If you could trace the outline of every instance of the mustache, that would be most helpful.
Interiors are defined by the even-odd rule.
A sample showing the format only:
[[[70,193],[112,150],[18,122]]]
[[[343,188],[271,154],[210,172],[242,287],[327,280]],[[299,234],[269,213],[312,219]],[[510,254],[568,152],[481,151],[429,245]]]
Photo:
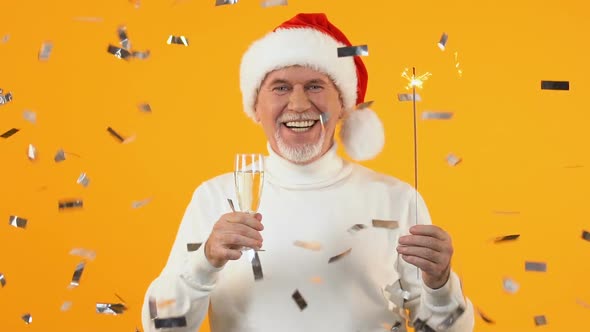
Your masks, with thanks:
[[[300,121],[315,120],[315,121],[319,120],[320,115],[314,112],[306,112],[304,113],[283,113],[277,120],[278,124],[291,121]]]

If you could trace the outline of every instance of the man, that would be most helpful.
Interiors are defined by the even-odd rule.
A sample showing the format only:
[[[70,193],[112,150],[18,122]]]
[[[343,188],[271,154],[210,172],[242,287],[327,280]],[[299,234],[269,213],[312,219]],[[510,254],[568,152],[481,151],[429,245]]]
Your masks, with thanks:
[[[406,331],[406,321],[418,330],[470,331],[473,327],[473,307],[463,295],[458,277],[451,270],[452,243],[449,234],[431,224],[427,208],[419,195],[406,183],[344,160],[337,155],[334,135],[337,124],[342,121],[341,138],[348,154],[356,160],[371,159],[381,150],[383,143],[383,128],[376,115],[369,109],[355,110],[355,106],[363,102],[367,84],[367,73],[360,57],[337,57],[337,48],[351,46],[346,37],[321,14],[299,14],[253,44],[243,57],[241,68],[241,85],[245,112],[262,126],[268,140],[268,156],[265,162],[264,189],[258,214],[232,212],[226,198],[235,199],[233,174],[226,174],[205,182],[197,188],[183,218],[171,254],[163,271],[148,288],[143,310],[144,330],[196,331],[209,311],[212,332],[325,331]],[[253,251],[242,248],[254,248],[264,276],[253,276]],[[204,243],[196,250],[189,248],[188,243]],[[294,246],[295,241],[314,245]]]

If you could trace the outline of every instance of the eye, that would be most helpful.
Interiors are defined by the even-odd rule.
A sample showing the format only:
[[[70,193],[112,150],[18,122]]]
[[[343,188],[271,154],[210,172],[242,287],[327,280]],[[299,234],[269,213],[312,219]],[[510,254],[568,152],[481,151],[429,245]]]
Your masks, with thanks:
[[[272,91],[279,92],[285,92],[289,91],[289,87],[285,85],[283,85],[279,86],[273,87]]]
[[[314,91],[319,91],[323,89],[324,88],[320,85],[309,85],[307,88],[307,90]]]

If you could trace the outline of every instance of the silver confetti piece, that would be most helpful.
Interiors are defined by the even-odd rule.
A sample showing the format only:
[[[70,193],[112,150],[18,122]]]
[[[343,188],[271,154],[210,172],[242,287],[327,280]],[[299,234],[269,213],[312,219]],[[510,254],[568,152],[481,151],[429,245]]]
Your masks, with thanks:
[[[61,305],[60,310],[63,311],[67,311],[71,308],[72,304],[72,302],[70,301],[66,301]]]
[[[36,124],[37,118],[36,113],[32,111],[28,110],[25,110],[23,113],[23,118],[27,121],[33,124]]]
[[[5,277],[3,273],[0,273],[0,285],[3,287],[5,287],[6,283],[6,281]]]
[[[189,46],[189,44],[188,39],[184,36],[176,36],[170,35],[167,41],[167,44],[176,44],[180,45]]]
[[[544,90],[569,90],[570,88],[569,81],[541,81],[541,89]]]
[[[32,161],[36,160],[37,158],[37,150],[35,146],[31,144],[29,144],[27,152],[28,159]]]
[[[130,49],[130,42],[127,34],[127,30],[125,26],[119,26],[117,30],[118,35],[119,37],[120,43],[123,49],[128,50]]]
[[[454,113],[450,112],[437,112],[427,111],[422,113],[422,119],[425,120],[448,120],[452,119]]]
[[[363,224],[356,224],[352,226],[348,229],[349,234],[350,233],[355,233],[366,228],[367,228],[367,226]]]
[[[157,318],[157,305],[155,297],[150,296],[148,300],[148,304],[150,319],[154,319]]]
[[[261,1],[261,7],[264,8],[272,7],[277,6],[286,6],[288,5],[288,1],[286,0],[265,0]]]
[[[547,321],[545,316],[543,315],[537,315],[539,316],[535,316],[534,319],[535,325],[538,326],[547,325]]]
[[[32,323],[32,315],[29,313],[27,313],[21,316],[22,319],[27,325]]]
[[[516,240],[521,236],[518,234],[510,234],[512,235],[508,235],[497,237],[494,240],[495,243],[507,242]]]
[[[480,308],[475,308],[476,313],[478,314],[483,321],[489,324],[495,324],[495,321],[493,320],[479,309]]]
[[[115,315],[123,314],[127,308],[124,304],[118,303],[97,303],[96,306],[96,312],[100,314]]]
[[[235,207],[233,202],[229,197],[227,200],[231,210],[233,211],[231,212],[235,212]]]
[[[458,165],[462,160],[461,158],[453,154],[449,154],[446,159],[448,164],[453,167]]]
[[[51,42],[44,42],[41,47],[40,51],[39,52],[38,58],[40,61],[44,61],[48,60],[53,48],[53,43]]]
[[[399,227],[399,225],[398,221],[390,220],[383,220],[373,219],[372,222],[372,226],[375,227],[380,228],[395,229]]]
[[[525,271],[543,272],[547,272],[547,264],[543,262],[536,262],[526,261],[525,264]]]
[[[18,130],[20,129],[14,128],[11,129],[5,132],[1,135],[0,136],[1,137],[5,139],[9,138],[10,137],[20,131]]]
[[[292,297],[295,302],[301,311],[302,311],[307,307],[307,303],[303,297],[298,290],[294,290],[296,291],[292,294]]]
[[[369,54],[367,45],[358,45],[360,46],[339,47],[337,50],[338,57],[362,56],[368,56]]]
[[[403,102],[409,102],[414,100],[414,94],[412,93],[402,93],[398,94],[398,101]],[[415,94],[416,98],[416,102],[420,102],[421,100],[421,98],[419,94],[417,93]]]
[[[79,286],[80,280],[85,267],[86,262],[84,261],[80,263],[79,263],[76,268],[71,281],[70,284],[70,288],[73,288]]]
[[[510,278],[505,277],[502,282],[503,288],[507,293],[514,294],[518,291],[520,287],[518,283],[512,279]]]
[[[215,6],[229,5],[233,5],[238,3],[238,0],[216,0]]]
[[[125,138],[116,132],[115,130],[110,127],[108,127],[107,130],[112,136],[118,140],[118,141],[123,142],[125,141]]]
[[[345,251],[337,255],[330,258],[328,262],[328,263],[332,263],[341,259],[346,256],[350,254],[352,250],[352,248],[350,248]]]
[[[80,184],[84,187],[88,187],[90,180],[86,173],[82,172],[84,173],[81,173],[76,182],[78,183],[76,184]]]
[[[9,219],[9,224],[12,226],[25,229],[27,224],[27,219],[22,218],[17,216],[10,216]]]
[[[65,154],[65,152],[61,149],[57,151],[55,155],[54,160],[56,163],[59,162],[64,161],[66,159]]]
[[[583,230],[582,233],[582,239],[588,241],[590,241],[590,232],[589,232],[585,230]]]
[[[150,113],[152,112],[151,106],[147,103],[141,103],[143,104],[139,104],[138,107],[141,112]]]
[[[259,257],[258,252],[254,252],[254,257],[251,262],[255,281],[262,280],[263,278],[263,273]]]
[[[58,207],[60,210],[67,209],[72,209],[83,208],[83,201],[81,200],[63,200],[58,202]]]
[[[130,59],[131,54],[129,51],[123,48],[117,47],[112,45],[108,45],[107,52],[111,54],[120,59],[122,59],[127,60],[129,57]]]
[[[12,101],[13,98],[12,93],[10,93],[2,94],[2,91],[0,89],[0,105],[2,105]]]
[[[132,53],[132,57],[135,58],[142,60],[144,60],[148,59],[150,55],[150,51],[148,50],[146,51],[133,51]]]
[[[322,112],[320,115],[320,121],[322,128],[322,130],[325,130],[325,125],[328,121],[330,116],[329,113],[325,112]]]
[[[182,316],[182,317],[160,318],[158,318],[154,319],[154,324],[156,329],[173,328],[182,327],[186,327],[187,325],[186,317]]]
[[[427,321],[424,321],[418,318],[414,321],[413,326],[415,330],[415,332],[436,332],[436,330],[427,324]]]
[[[455,324],[456,320],[465,312],[465,309],[460,306],[456,309],[439,324],[437,328],[439,331],[448,329]]]
[[[202,243],[187,243],[187,251],[190,252],[196,251],[201,247]]]
[[[81,248],[73,248],[69,253],[70,255],[77,256],[84,258],[91,261],[95,260],[96,256],[96,252],[92,250]]]
[[[447,41],[448,39],[448,35],[445,33],[443,33],[438,43],[438,47],[443,51],[445,50]]]
[[[361,103],[357,105],[356,105],[355,109],[358,110],[362,110],[371,107],[374,102],[375,101],[366,101],[368,102]]]
[[[150,198],[148,198],[143,200],[137,201],[133,201],[132,203],[132,207],[133,209],[137,209],[144,206],[150,202],[151,202],[152,199]]]
[[[293,244],[298,247],[314,251],[320,251],[322,246],[321,245],[319,242],[312,242],[295,240]]]

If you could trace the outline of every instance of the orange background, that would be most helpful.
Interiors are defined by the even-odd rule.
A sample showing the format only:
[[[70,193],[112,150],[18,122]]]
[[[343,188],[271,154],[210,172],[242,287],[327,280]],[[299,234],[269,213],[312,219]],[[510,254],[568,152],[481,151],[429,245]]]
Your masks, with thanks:
[[[432,72],[432,77],[424,83],[419,111],[450,111],[456,114],[451,121],[419,121],[419,184],[435,221],[453,235],[455,249],[454,266],[463,279],[465,294],[496,323],[490,326],[476,317],[476,331],[590,331],[590,310],[577,301],[590,302],[589,242],[581,240],[581,230],[590,228],[586,211],[590,194],[589,113],[588,40],[590,13],[584,1],[338,1],[291,0],[288,7],[261,8],[257,0],[244,0],[233,6],[214,7],[214,1],[143,1],[138,8],[126,1],[1,1],[0,37],[10,35],[7,42],[0,42],[0,88],[15,95],[11,103],[0,106],[0,133],[15,127],[22,131],[7,139],[0,139],[1,170],[0,237],[0,270],[8,282],[0,291],[0,331],[131,331],[140,326],[140,311],[145,289],[163,267],[183,213],[194,188],[204,180],[232,169],[233,155],[239,151],[266,152],[263,132],[242,113],[237,73],[241,55],[252,41],[297,12],[326,12],[354,44],[369,44],[370,56],[365,59],[371,77],[367,97],[384,122],[387,142],[382,155],[365,165],[413,182],[412,105],[396,101],[406,82],[400,75],[404,68],[415,66],[419,73]],[[108,44],[118,45],[117,26],[125,25],[134,51],[151,50],[150,59],[123,61],[105,52]],[[87,263],[78,288],[66,289],[81,258],[67,254],[78,247],[96,250],[97,258]],[[120,317],[95,314],[96,302],[118,302],[117,293],[130,308]],[[571,91],[541,91],[540,80],[570,80]],[[83,198],[84,210],[58,212],[57,201],[66,198]],[[548,273],[524,272],[524,261],[547,261]],[[501,278],[510,276],[521,285],[516,295],[503,292]],[[126,136],[136,135],[135,141],[122,145],[105,131],[109,126]],[[38,51],[45,40],[55,45],[48,61],[37,61]],[[10,214],[29,219],[25,231],[7,225]],[[492,238],[513,233],[522,234],[516,243],[492,244]],[[165,44],[170,34],[187,36],[190,47]],[[39,159],[31,163],[25,154],[29,143],[37,146]],[[452,152],[464,159],[457,167],[450,167],[444,158]],[[55,163],[52,158],[60,147],[69,153],[65,162]],[[87,172],[91,184],[85,189],[75,181],[81,172]],[[436,45],[443,31],[450,35],[444,53]],[[23,110],[37,112],[36,125],[23,120]],[[545,315],[549,325],[539,328],[534,326],[534,315]],[[133,200],[153,199],[142,208],[132,209]],[[150,103],[152,114],[139,112],[138,103]],[[19,317],[30,312],[34,322],[27,326]],[[462,78],[456,73],[454,52],[458,52]],[[70,311],[59,311],[63,301],[73,301]]]

